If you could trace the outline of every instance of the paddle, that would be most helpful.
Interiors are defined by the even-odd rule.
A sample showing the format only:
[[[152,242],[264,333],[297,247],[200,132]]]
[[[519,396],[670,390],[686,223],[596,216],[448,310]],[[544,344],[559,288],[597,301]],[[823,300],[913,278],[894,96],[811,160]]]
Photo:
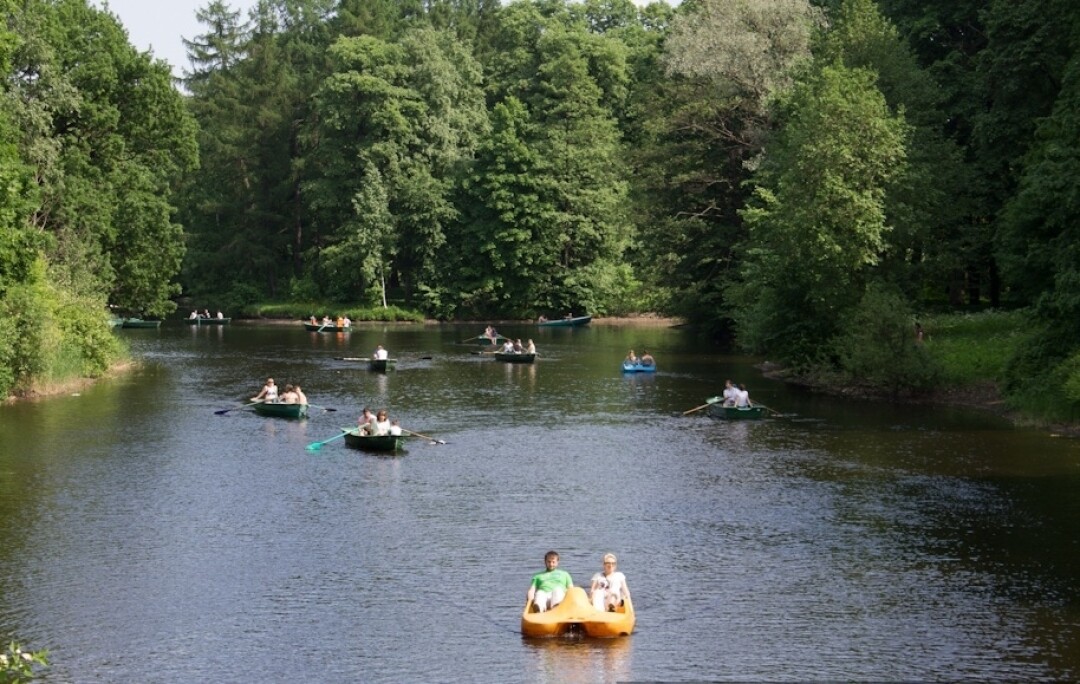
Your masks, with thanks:
[[[334,357],[334,360],[349,361],[370,362],[372,359],[368,357]],[[422,356],[418,359],[425,360],[432,360],[433,356]],[[390,360],[397,360],[395,359],[387,359]]]
[[[229,412],[234,410],[238,410],[244,408],[252,406],[259,403],[263,403],[263,400],[258,400],[252,402],[226,409],[214,411],[215,415],[224,415]]]
[[[407,430],[403,427],[401,431],[408,434],[412,434],[422,439],[427,440],[433,444],[447,444],[442,440],[438,440],[425,434],[421,434],[412,430]]]
[[[719,401],[719,397],[712,397],[704,404],[700,406],[695,407],[684,412],[683,413],[684,416],[706,408]]]
[[[770,412],[773,416],[778,417],[783,417],[783,414],[759,402],[753,402],[752,400],[751,405],[753,407],[760,407],[765,409]]]
[[[335,412],[338,410],[335,408],[331,408],[312,404],[308,404],[308,407],[314,409],[320,409],[327,412]]]
[[[307,445],[306,449],[309,451],[317,451],[325,444],[340,438],[342,438],[350,431],[342,431],[341,433],[329,439],[318,442],[314,442]]]

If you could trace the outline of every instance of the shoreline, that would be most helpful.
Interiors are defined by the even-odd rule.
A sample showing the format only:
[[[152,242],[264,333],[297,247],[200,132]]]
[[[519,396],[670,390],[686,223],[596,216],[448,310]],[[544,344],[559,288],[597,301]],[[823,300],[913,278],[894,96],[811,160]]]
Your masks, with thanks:
[[[964,386],[948,387],[924,395],[892,397],[852,385],[822,385],[803,378],[788,375],[785,370],[767,361],[756,366],[762,373],[763,377],[806,388],[820,394],[887,403],[933,405],[965,408],[980,411],[998,417],[1016,428],[1040,430],[1054,437],[1080,438],[1080,424],[1045,423],[1028,417],[1008,406],[996,383],[988,380]]]
[[[131,359],[125,359],[114,364],[100,376],[92,377],[83,376],[70,378],[61,381],[43,382],[35,382],[25,393],[9,395],[0,401],[0,405],[8,405],[25,401],[34,402],[62,395],[77,395],[83,390],[103,380],[112,379],[135,369],[139,366],[139,362]]]

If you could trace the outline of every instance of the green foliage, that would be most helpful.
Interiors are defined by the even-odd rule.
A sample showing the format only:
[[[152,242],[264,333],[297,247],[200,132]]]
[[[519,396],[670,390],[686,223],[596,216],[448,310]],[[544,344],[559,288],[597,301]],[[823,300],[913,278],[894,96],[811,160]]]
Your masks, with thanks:
[[[754,201],[741,212],[751,234],[742,270],[742,281],[728,288],[743,345],[768,351],[782,361],[800,363],[819,355],[819,345],[836,335],[842,316],[860,300],[872,267],[879,262],[889,228],[884,215],[885,184],[903,168],[906,129],[902,118],[889,112],[870,72],[831,64],[807,75],[782,102],[782,126],[757,177]]]
[[[846,373],[849,379],[885,391],[893,396],[932,389],[937,384],[942,372],[939,365],[916,338],[912,312],[903,296],[897,291],[879,286],[868,288],[861,301],[847,317],[835,342],[842,371]]]
[[[391,305],[386,307],[367,307],[363,305],[339,302],[309,301],[310,302],[258,303],[247,306],[242,312],[245,316],[262,317],[277,319],[285,318],[307,320],[313,315],[320,320],[324,314],[335,318],[340,315],[347,316],[354,321],[421,322],[425,320],[421,313]]]
[[[26,651],[16,642],[10,642],[7,647],[0,655],[0,684],[20,684],[31,681],[36,678],[38,668],[48,667],[48,650]]]

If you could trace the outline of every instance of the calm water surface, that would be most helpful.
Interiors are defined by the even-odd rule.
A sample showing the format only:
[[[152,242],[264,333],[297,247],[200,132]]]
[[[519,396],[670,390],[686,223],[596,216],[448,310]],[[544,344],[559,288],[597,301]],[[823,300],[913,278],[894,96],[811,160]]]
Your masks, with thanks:
[[[47,682],[610,682],[630,680],[1056,680],[1080,678],[1080,447],[1076,441],[1015,429],[985,415],[965,411],[852,403],[799,393],[759,377],[749,359],[726,356],[678,329],[506,327],[505,334],[535,338],[542,356],[534,366],[505,365],[458,343],[483,327],[370,326],[345,335],[307,333],[298,326],[234,326],[120,331],[143,364],[140,370],[72,396],[0,408],[0,638],[51,651]],[[526,584],[553,547],[578,585],[586,586],[606,550],[618,554],[639,611],[635,635],[618,640],[525,640],[517,631]],[[446,441],[441,445],[416,438],[400,458],[351,451],[338,439],[313,452],[304,446],[337,435],[365,406],[386,407],[407,428]],[[302,384],[316,409],[305,422],[262,418],[245,409],[214,415],[253,396],[267,375]],[[719,393],[726,376],[747,383],[753,396],[784,415],[757,422],[724,422],[682,412]],[[655,376],[622,376],[618,364],[629,347],[654,353],[661,369]],[[398,370],[382,376],[341,358],[366,356],[381,343],[399,360]]]

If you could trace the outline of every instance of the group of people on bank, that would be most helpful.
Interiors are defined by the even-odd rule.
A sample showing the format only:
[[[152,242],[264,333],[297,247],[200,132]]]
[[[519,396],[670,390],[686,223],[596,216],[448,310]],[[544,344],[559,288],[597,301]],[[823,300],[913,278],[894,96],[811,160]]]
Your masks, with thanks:
[[[527,593],[527,602],[535,606],[538,612],[544,612],[553,608],[563,601],[567,591],[574,585],[570,574],[558,567],[560,558],[558,552],[550,551],[544,556],[545,570],[532,576]],[[606,553],[602,558],[602,570],[592,576],[590,586],[590,599],[595,609],[602,611],[615,611],[623,601],[630,598],[630,594],[624,573],[617,571],[617,557],[611,553]]]
[[[365,436],[400,436],[403,432],[397,419],[392,420],[388,419],[388,414],[385,409],[381,409],[376,412],[372,412],[370,408],[365,407],[361,415],[358,420],[358,425],[357,429],[360,435]]]
[[[272,377],[266,380],[266,382],[257,395],[251,398],[251,402],[294,404],[302,404],[306,405],[308,401],[306,396],[299,385],[287,384],[284,389],[279,394],[279,389]]]

